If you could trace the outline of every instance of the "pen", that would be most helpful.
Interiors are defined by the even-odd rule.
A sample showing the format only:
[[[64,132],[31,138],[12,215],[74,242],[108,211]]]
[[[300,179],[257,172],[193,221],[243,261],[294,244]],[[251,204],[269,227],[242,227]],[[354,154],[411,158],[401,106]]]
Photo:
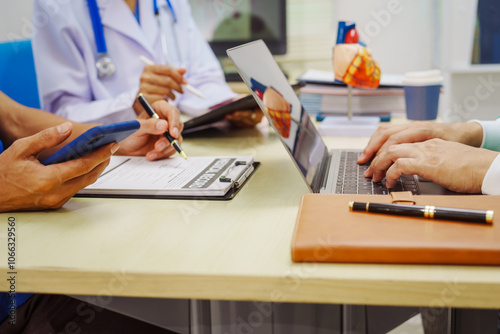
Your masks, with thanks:
[[[201,98],[206,99],[206,96],[204,95],[198,90],[192,86],[188,84],[183,84],[181,85],[184,89],[188,90],[194,94]],[[138,57],[144,64],[149,65],[155,65],[155,63],[153,61],[146,57],[142,55]]]
[[[451,220],[484,224],[493,224],[493,219],[494,211],[490,210],[477,210],[452,208],[429,206],[405,205],[395,204],[354,202],[350,200],[349,205],[350,211],[364,211],[372,213],[381,213],[386,214],[426,218],[431,219],[436,219]]]
[[[137,97],[138,100],[143,107],[151,118],[155,118],[159,119],[159,117],[156,113],[152,107],[143,95],[142,93],[139,93]],[[187,159],[187,156],[180,146],[177,140],[171,136],[167,130],[164,134],[164,135],[170,143],[176,150],[184,159]]]

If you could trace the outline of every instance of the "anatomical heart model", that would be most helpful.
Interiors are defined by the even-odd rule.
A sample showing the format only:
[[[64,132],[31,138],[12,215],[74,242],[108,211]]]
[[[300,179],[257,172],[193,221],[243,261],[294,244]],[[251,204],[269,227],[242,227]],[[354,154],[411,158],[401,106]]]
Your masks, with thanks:
[[[333,51],[333,66],[335,75],[335,79],[343,82],[348,85],[358,88],[362,88],[373,89],[378,87],[381,73],[378,63],[372,58],[370,53],[366,47],[360,43],[354,23],[350,22],[348,23],[341,21],[338,28],[337,41]]]
[[[380,117],[375,115],[371,116],[359,116],[353,117],[353,108],[352,103],[353,87],[360,89],[375,89],[379,87],[381,76],[381,71],[377,62],[373,59],[369,50],[359,39],[355,24],[356,23],[340,21],[338,25],[337,39],[332,54],[332,62],[336,84],[343,84],[347,85],[347,105],[346,116],[330,116],[324,119],[319,126],[320,133],[328,135],[335,134],[336,136],[351,137],[369,136],[374,133],[380,121]]]

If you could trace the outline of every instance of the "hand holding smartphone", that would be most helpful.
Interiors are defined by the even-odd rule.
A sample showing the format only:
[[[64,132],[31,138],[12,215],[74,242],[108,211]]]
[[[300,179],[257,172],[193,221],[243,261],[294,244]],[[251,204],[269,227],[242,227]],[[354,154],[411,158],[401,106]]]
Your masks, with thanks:
[[[97,126],[88,130],[47,158],[40,163],[47,165],[59,163],[67,161],[81,157],[94,151],[103,146],[112,142],[120,142],[132,134],[140,128],[140,124],[137,120],[108,124]]]

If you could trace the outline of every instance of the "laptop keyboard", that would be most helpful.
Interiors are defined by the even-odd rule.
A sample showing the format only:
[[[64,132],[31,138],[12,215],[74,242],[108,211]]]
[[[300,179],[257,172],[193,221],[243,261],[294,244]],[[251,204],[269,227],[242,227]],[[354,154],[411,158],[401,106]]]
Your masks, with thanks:
[[[419,194],[419,188],[414,176],[412,175],[403,175],[397,182],[396,186],[390,190],[385,187],[385,179],[378,183],[372,182],[371,178],[367,178],[363,175],[366,169],[368,169],[369,165],[361,165],[357,164],[357,159],[361,152],[354,152],[342,151],[341,153],[339,173],[337,181],[335,193],[340,194],[388,194],[394,191],[410,191],[414,194]]]

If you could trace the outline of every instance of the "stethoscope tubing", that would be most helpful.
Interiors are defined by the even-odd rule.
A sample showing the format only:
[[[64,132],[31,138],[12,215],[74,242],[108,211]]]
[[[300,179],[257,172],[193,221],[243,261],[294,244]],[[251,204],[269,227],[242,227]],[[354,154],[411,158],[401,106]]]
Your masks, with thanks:
[[[87,0],[91,20],[98,54],[100,55],[101,59],[97,60],[96,66],[99,72],[99,67],[97,65],[102,58],[106,57],[108,62],[109,62],[114,66],[113,62],[107,53],[107,46],[104,34],[104,30],[97,2],[97,0]],[[166,43],[166,38],[164,28],[161,23],[161,19],[159,17],[159,8],[157,4],[157,0],[154,0],[154,11],[160,22],[160,30],[161,44],[165,63],[169,64],[168,53]],[[174,27],[174,37],[176,45],[179,46],[176,34],[175,24],[177,23],[177,16],[170,0],[166,0],[167,5],[172,16]],[[99,77],[109,77],[99,73]]]
[[[92,23],[97,50],[99,54],[107,54],[107,47],[105,39],[103,26],[97,3],[97,0],[87,0],[91,19]]]

